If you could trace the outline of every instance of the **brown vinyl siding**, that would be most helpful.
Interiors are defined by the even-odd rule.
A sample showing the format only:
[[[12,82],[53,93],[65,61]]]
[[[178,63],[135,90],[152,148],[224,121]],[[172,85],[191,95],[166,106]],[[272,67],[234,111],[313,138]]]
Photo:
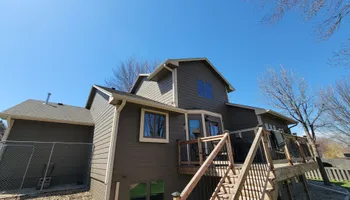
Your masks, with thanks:
[[[89,126],[74,125],[59,123],[41,122],[37,121],[21,120],[15,120],[9,136],[6,140],[29,141],[54,142],[77,142],[92,143],[92,135],[93,127]]]
[[[144,182],[149,183],[150,181],[163,180],[165,187],[165,199],[172,199],[170,193],[177,191],[181,192],[188,182],[191,176],[182,175],[177,172],[178,159],[177,150],[177,140],[183,140],[185,136],[185,132],[184,128],[185,120],[184,115],[170,112],[169,113],[169,136],[170,134],[169,143],[164,144],[160,143],[151,143],[139,142],[141,106],[135,104],[127,103],[121,113],[119,124],[118,135],[117,139],[115,160],[113,174],[113,182],[120,182],[119,199],[129,199],[129,190],[130,184]],[[158,110],[164,113],[169,111]],[[152,108],[147,107],[147,109],[156,110]]]
[[[88,174],[91,155],[92,145],[87,144],[73,145],[68,143],[76,142],[83,143],[92,143],[93,126],[86,126],[45,122],[25,120],[15,120],[10,133],[8,139],[4,145],[3,151],[0,155],[0,177],[5,180],[0,180],[0,182],[7,182],[11,181],[21,183],[25,169],[26,171],[26,177],[23,183],[23,188],[35,188],[40,180],[43,176],[43,171],[49,160],[53,167],[48,176],[51,177],[51,181],[50,186],[55,186],[65,184],[73,184],[82,183],[87,184],[86,175]],[[14,189],[18,189],[19,185],[13,184]],[[52,156],[49,155],[53,149]],[[3,185],[0,184],[0,191]],[[10,168],[11,173],[8,173]],[[7,185],[5,188],[9,189]],[[16,141],[22,141],[20,143]]]
[[[93,119],[95,123],[93,140],[94,146],[91,168],[91,191],[94,199],[101,199],[105,197],[106,187],[105,181],[108,158],[113,120],[115,108],[114,106],[109,104],[108,101],[109,96],[108,96],[101,92],[97,91],[94,98],[90,109]]]
[[[259,124],[257,116],[255,113],[255,110],[237,107],[231,106],[227,106],[228,116],[227,115],[228,120],[225,121],[225,126],[231,131],[246,129],[250,128],[255,127]]]
[[[148,77],[144,77],[141,81],[140,85],[138,87],[135,91],[135,94],[144,97],[169,105],[174,105],[173,95],[172,80],[172,73],[168,73],[167,75],[160,80],[156,82],[157,81],[151,81],[146,78]]]
[[[228,102],[226,90],[226,86],[222,79],[204,62],[181,62],[177,69],[178,95],[178,104],[180,108],[189,109],[201,109],[223,114],[225,107],[225,103]],[[198,94],[197,85],[197,80],[200,80],[210,84],[212,88],[212,99],[208,99],[204,97],[200,97]]]

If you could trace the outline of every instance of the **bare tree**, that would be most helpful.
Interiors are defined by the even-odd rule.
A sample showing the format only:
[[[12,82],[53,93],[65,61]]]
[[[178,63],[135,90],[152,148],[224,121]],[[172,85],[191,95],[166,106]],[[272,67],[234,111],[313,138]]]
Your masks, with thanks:
[[[274,8],[274,9],[263,18],[263,22],[268,24],[275,23],[281,20],[286,13],[292,11],[299,10],[302,16],[305,21],[313,19],[317,16],[318,23],[315,29],[315,33],[319,39],[324,40],[328,39],[340,28],[342,24],[346,24],[346,20],[349,20],[350,12],[350,2],[347,0],[276,0],[272,1],[260,0],[261,5]],[[337,52],[335,52],[333,56],[330,60],[329,64],[334,65],[340,65],[346,67],[350,67],[350,55],[349,57],[350,45],[349,47],[350,38],[347,38],[344,43]]]
[[[129,91],[130,91],[139,74],[148,73],[149,73],[153,72],[156,67],[158,66],[158,62],[156,61],[152,62],[146,61],[142,61],[138,60],[134,57],[131,57],[125,61],[120,61],[116,68],[113,69],[113,73],[111,77],[105,80],[105,84],[110,87],[113,87],[119,90],[128,92]]]
[[[341,80],[336,83],[335,87],[329,87],[327,90],[321,91],[321,95],[323,103],[325,106],[325,114],[322,118],[325,122],[326,126],[323,129],[325,133],[329,135],[334,139],[343,144],[346,145],[350,144],[350,84],[348,80]]]
[[[324,106],[318,103],[318,101],[308,88],[306,80],[296,74],[281,67],[281,70],[277,72],[272,68],[268,68],[266,72],[259,77],[259,88],[264,96],[271,105],[296,120],[303,129],[306,136],[311,145],[313,151],[317,161],[325,184],[330,184],[315,144],[316,137],[315,130],[321,125],[319,120],[324,111]]]
[[[5,133],[6,128],[5,125],[1,119],[0,122],[0,142]]]

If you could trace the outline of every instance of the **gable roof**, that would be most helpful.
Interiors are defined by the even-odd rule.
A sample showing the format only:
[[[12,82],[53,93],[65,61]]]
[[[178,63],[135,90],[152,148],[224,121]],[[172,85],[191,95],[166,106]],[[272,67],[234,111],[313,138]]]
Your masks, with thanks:
[[[151,74],[139,74],[135,82],[129,92],[131,93],[135,92],[134,91],[137,87],[135,86],[138,86],[142,78],[147,77]]]
[[[256,115],[259,115],[268,113],[275,116],[283,119],[287,121],[291,124],[295,124],[298,123],[297,121],[291,118],[281,114],[277,112],[270,109],[266,109],[257,107],[250,106],[239,104],[230,103],[226,103],[226,105],[230,106],[243,108],[246,109],[250,109],[255,111]]]
[[[91,115],[90,111],[88,109],[81,107],[66,105],[58,105],[60,104],[50,102],[46,105],[44,101],[29,99],[14,106],[0,113],[0,118],[6,118],[10,117],[14,119],[18,119],[29,120],[50,122],[71,124],[80,125],[94,126],[94,122]]]
[[[180,62],[188,62],[199,61],[203,61],[207,63],[216,73],[222,80],[226,83],[228,92],[231,92],[235,90],[235,89],[228,81],[214,66],[207,58],[203,57],[204,58],[188,58],[172,59],[168,59],[158,66],[155,71],[151,73],[148,77],[148,79],[152,80],[153,78],[165,68],[167,64],[169,64],[175,67],[178,67]]]
[[[110,100],[109,101],[111,102],[117,100],[121,100],[125,99],[128,102],[143,105],[157,108],[171,111],[181,113],[186,113],[187,111],[183,109],[179,108],[169,105],[153,100],[137,95],[130,93],[121,91],[106,87],[97,85],[93,85],[87,102],[86,107],[88,110],[90,108],[95,94],[97,90],[98,90],[104,93],[109,96]]]

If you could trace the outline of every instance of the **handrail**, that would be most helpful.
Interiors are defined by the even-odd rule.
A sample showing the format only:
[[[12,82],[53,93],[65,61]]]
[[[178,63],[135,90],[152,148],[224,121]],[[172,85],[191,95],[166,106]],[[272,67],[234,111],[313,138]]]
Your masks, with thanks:
[[[261,140],[262,140],[263,128],[261,127],[259,127],[256,135],[249,151],[246,159],[244,163],[237,181],[238,184],[235,185],[233,189],[233,195],[231,199],[238,200],[239,196],[240,193],[244,185],[245,181],[243,181],[247,178],[249,171],[250,167],[254,159],[254,157],[257,151]]]
[[[181,193],[180,196],[180,200],[185,199],[190,195],[194,188],[196,186],[200,179],[205,173],[208,168],[212,163],[215,158],[222,148],[226,143],[227,138],[229,137],[228,133],[225,133],[222,137],[220,141],[215,147],[214,149],[208,157],[203,163],[199,169],[195,174],[187,185]]]

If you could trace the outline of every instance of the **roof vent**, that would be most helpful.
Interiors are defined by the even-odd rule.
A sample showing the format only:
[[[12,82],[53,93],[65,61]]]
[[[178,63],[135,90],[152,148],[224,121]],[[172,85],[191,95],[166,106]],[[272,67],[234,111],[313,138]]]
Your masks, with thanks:
[[[57,103],[58,105],[63,106],[65,104],[61,103]]]
[[[50,103],[49,102],[49,98],[50,100],[51,93],[48,93],[47,96],[45,103],[46,104]]]

